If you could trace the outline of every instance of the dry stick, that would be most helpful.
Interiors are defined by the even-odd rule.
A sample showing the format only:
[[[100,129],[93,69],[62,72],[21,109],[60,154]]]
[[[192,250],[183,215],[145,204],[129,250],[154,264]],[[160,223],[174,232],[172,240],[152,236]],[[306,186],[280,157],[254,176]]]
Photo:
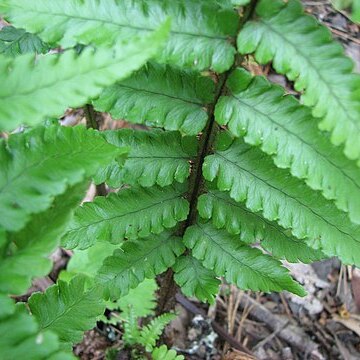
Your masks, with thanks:
[[[211,321],[211,325],[213,329],[219,336],[221,338],[230,344],[233,348],[248,354],[252,355],[251,351],[246,347],[239,342],[232,336],[219,324],[215,321]],[[204,310],[199,308],[190,301],[180,294],[178,293],[176,297],[177,302],[183,306],[187,310],[195,315],[201,315],[205,319],[207,318],[206,314]]]
[[[264,346],[265,345],[279,334],[280,331],[288,325],[290,321],[288,320],[283,324],[279,324],[278,328],[272,333],[268,336],[255,345],[253,349],[254,351]]]
[[[284,319],[277,315],[272,314],[268,309],[246,294],[244,294],[239,307],[243,309],[249,304],[251,305],[250,315],[255,319],[264,323],[272,330],[276,332],[278,337],[295,347],[304,354],[310,354],[313,359],[322,360],[324,358],[319,351],[319,345],[313,342],[310,338],[302,329],[292,324],[289,324],[289,320]],[[280,329],[280,331],[276,330]]]

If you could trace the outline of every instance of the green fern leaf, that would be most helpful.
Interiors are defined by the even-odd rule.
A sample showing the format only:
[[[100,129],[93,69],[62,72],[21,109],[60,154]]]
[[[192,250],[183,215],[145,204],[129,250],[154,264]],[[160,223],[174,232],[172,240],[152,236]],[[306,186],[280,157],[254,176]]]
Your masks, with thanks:
[[[133,309],[135,317],[139,318],[154,315],[154,311],[156,307],[156,295],[155,293],[158,288],[157,282],[153,279],[146,279],[133,289],[130,289],[129,293],[118,300],[116,302],[117,307],[121,309],[123,315],[128,316],[130,309]]]
[[[360,0],[353,0],[352,9],[352,18],[354,22],[360,23]]]
[[[100,269],[105,258],[111,255],[115,249],[119,248],[119,244],[111,244],[107,242],[99,242],[84,250],[75,249],[66,267],[66,271],[62,271],[59,276],[59,279],[69,282],[73,278],[79,274],[81,274],[93,280],[97,274],[98,270]]]
[[[185,359],[183,355],[177,355],[176,351],[174,350],[169,350],[166,345],[161,345],[160,347],[156,347],[152,352],[152,356],[153,360],[183,360]]]
[[[306,238],[308,244],[316,249],[321,249],[327,256],[338,256],[344,263],[355,264],[360,264],[360,228],[349,220],[347,214],[339,211],[333,203],[323,198],[320,192],[313,191],[300,180],[291,176],[287,170],[279,169],[274,165],[271,159],[257,148],[253,148],[245,144],[240,139],[235,141],[227,150],[218,151],[213,155],[207,157],[203,167],[204,175],[207,180],[212,181],[217,177],[217,187],[222,191],[230,191],[230,196],[237,202],[246,200],[246,207],[254,212],[262,211],[265,218],[272,221],[277,221],[284,229],[291,229],[293,234],[300,239]]]
[[[21,230],[30,219],[30,214],[40,213],[48,208],[53,201],[54,197],[65,192],[67,188],[83,181],[96,173],[98,166],[106,165],[125,151],[109,144],[96,132],[81,127],[69,128],[57,126],[52,126],[47,128],[38,128],[26,133],[11,135],[8,141],[0,140],[0,214],[0,226],[11,231]]]
[[[140,34],[145,34],[157,28],[158,24],[170,17],[172,21],[170,37],[165,48],[158,56],[159,61],[171,62],[179,66],[191,67],[201,70],[210,68],[218,72],[226,71],[233,62],[235,50],[228,39],[236,34],[238,18],[235,12],[231,9],[222,7],[212,1],[202,2],[193,1],[151,0],[127,1],[101,0],[63,0],[55,5],[45,0],[3,0],[0,9],[14,25],[36,33],[45,41],[54,44],[59,44],[63,47],[71,47],[78,43],[85,44],[105,44],[112,45],[116,39],[131,39]]]
[[[301,296],[305,295],[303,288],[290,277],[286,268],[282,267],[281,263],[268,255],[263,254],[260,250],[250,247],[239,240],[238,236],[231,235],[224,231],[214,228],[210,223],[204,224],[197,223],[197,224],[188,228],[184,236],[184,242],[187,247],[191,249],[193,256],[200,260],[206,268],[213,270],[219,276],[224,276],[227,281],[236,285],[241,289],[246,290],[263,291],[267,292],[287,290]]]
[[[153,235],[148,238],[137,241],[126,241],[120,249],[115,251],[113,255],[105,259],[103,266],[99,271],[99,282],[107,287],[106,295],[110,296],[111,299],[115,300],[122,296],[127,294],[131,288],[134,288],[146,278],[153,278],[157,275],[165,271],[175,263],[176,257],[183,253],[184,247],[180,239],[166,232],[159,235]]]
[[[123,129],[116,131],[108,131],[104,132],[106,140],[110,143],[119,147],[129,147],[130,149],[124,167],[115,162],[104,168],[101,168],[95,179],[97,183],[105,182],[113,188],[117,188],[125,184],[138,185],[145,187],[154,186],[154,185],[165,186],[171,185],[175,181],[182,183],[190,176],[190,160],[196,156],[196,150],[197,142],[195,138],[189,137],[182,138],[179,132],[173,132],[156,130],[148,131],[136,131],[128,129]]]
[[[85,277],[77,276],[69,283],[59,280],[58,283],[50,287],[43,293],[34,293],[29,299],[28,304],[33,315],[39,322],[41,329],[51,330],[59,336],[59,340],[63,343],[65,347],[69,347],[73,344],[80,342],[84,331],[91,329],[96,324],[96,318],[104,312],[105,308],[105,304],[101,299],[101,290],[94,288],[87,290],[85,288]]]
[[[16,305],[12,314],[0,320],[0,338],[1,360],[25,359],[34,360],[75,360],[75,356],[70,352],[67,353],[60,350],[60,345],[56,334],[49,331],[40,331],[34,317],[29,314],[25,305],[21,303]]]
[[[345,144],[345,155],[351,159],[360,159],[360,122],[359,118],[360,106],[360,76],[353,74],[353,64],[351,60],[345,57],[341,45],[333,41],[330,31],[326,27],[319,25],[315,19],[304,14],[302,6],[299,0],[290,0],[286,2],[279,0],[270,1],[260,0],[256,8],[257,21],[248,22],[240,34],[238,40],[238,48],[241,53],[255,53],[256,60],[263,64],[273,61],[273,66],[277,72],[284,74],[291,80],[295,81],[295,88],[300,91],[305,91],[302,99],[306,106],[314,106],[313,114],[322,119],[319,126],[323,130],[332,131],[331,141],[336,145]]]
[[[0,257],[5,255],[7,250],[8,242],[6,230],[1,227],[0,228]]]
[[[147,325],[141,330],[140,334],[139,343],[145,347],[146,351],[152,351],[157,341],[160,337],[164,329],[170,322],[176,318],[176,315],[171,313],[165,313],[155,318]]]
[[[15,305],[14,300],[9,297],[8,295],[0,293],[0,322],[1,324],[1,320],[15,313]]]
[[[40,38],[33,34],[28,33],[22,29],[18,29],[12,26],[6,26],[0,30],[0,54],[3,54],[7,56],[16,56],[21,54],[30,53],[36,53],[41,54],[45,53],[49,50],[49,46],[43,42]]]
[[[130,308],[129,312],[127,315],[126,319],[124,319],[123,325],[124,329],[123,340],[126,345],[133,345],[138,343],[140,336],[140,331],[138,323],[138,319],[136,316],[134,308]]]
[[[236,6],[244,6],[249,4],[250,2],[250,0],[230,0],[233,5]]]
[[[9,240],[5,248],[0,256],[0,292],[19,295],[27,291],[31,284],[31,280],[36,277],[44,276],[50,272],[52,266],[52,262],[49,258],[49,256],[59,244],[60,238],[65,231],[66,227],[72,216],[73,210],[77,207],[85,193],[86,184],[79,184],[69,189],[66,193],[56,197],[51,207],[44,212],[33,216],[30,222],[19,232],[8,235]]]
[[[281,87],[272,85],[263,77],[253,77],[243,69],[237,69],[228,81],[228,86],[231,91],[231,96],[222,97],[216,108],[216,118],[218,123],[222,125],[227,124],[231,133],[238,137],[244,136],[244,141],[252,145],[260,145],[262,150],[273,157],[276,165],[281,168],[290,168],[292,175],[305,180],[310,187],[315,190],[321,190],[327,199],[334,199],[339,209],[348,212],[351,220],[360,224],[360,171],[355,162],[347,160],[340,149],[330,144],[328,137],[317,130],[316,122],[307,108],[299,104],[296,99],[291,96],[284,96],[284,91]]]
[[[156,187],[144,189],[139,187],[122,190],[117,193],[112,193],[106,197],[97,197],[93,203],[85,203],[75,214],[74,220],[70,225],[67,232],[62,240],[64,246],[71,249],[75,247],[80,249],[84,249],[92,245],[98,240],[119,243],[125,238],[134,239],[138,237],[146,237],[152,233],[158,234],[166,228],[172,228],[180,221],[185,220],[189,211],[189,202],[182,197],[187,187],[182,185],[179,185],[162,188]]]
[[[291,235],[291,231],[281,228],[276,222],[267,220],[259,213],[254,213],[247,209],[245,205],[230,198],[228,194],[215,190],[209,190],[208,194],[204,194],[199,197],[197,206],[201,217],[205,219],[211,219],[214,226],[219,229],[224,228],[232,235],[240,235],[240,240],[247,243],[255,243],[261,240],[261,246],[278,258],[284,258],[290,262],[300,262],[308,263],[322,259],[325,257],[321,251],[310,248],[304,240],[300,240]]]
[[[46,115],[56,117],[61,115],[67,107],[78,107],[100,94],[104,87],[112,85],[116,81],[123,79],[139,68],[158,51],[159,46],[163,43],[166,37],[168,24],[165,24],[155,33],[147,37],[127,43],[118,44],[112,49],[100,48],[96,50],[87,47],[79,56],[75,50],[70,50],[58,55],[47,55],[37,58],[30,54],[22,55],[13,59],[0,56],[0,83],[7,85],[0,88],[0,129],[11,130],[23,123],[34,125],[43,120]]]
[[[169,66],[150,63],[131,77],[106,89],[94,103],[95,108],[100,111],[108,112],[116,119],[124,119],[134,123],[138,123],[165,128],[167,130],[179,130],[183,133],[190,135],[197,135],[204,128],[208,118],[205,106],[213,101],[214,82],[208,77],[201,76],[195,72],[185,71]]]
[[[176,282],[181,288],[182,292],[188,297],[195,297],[202,301],[207,301],[211,304],[215,302],[215,297],[219,290],[220,280],[216,279],[216,274],[212,271],[206,268],[195,258],[189,255],[187,256],[182,256],[177,259],[173,269],[175,273],[174,278]]]
[[[156,347],[152,352],[152,356],[153,360],[183,360],[185,359],[183,355],[177,355],[176,351],[174,350],[169,350],[166,345],[161,345],[160,347]]]

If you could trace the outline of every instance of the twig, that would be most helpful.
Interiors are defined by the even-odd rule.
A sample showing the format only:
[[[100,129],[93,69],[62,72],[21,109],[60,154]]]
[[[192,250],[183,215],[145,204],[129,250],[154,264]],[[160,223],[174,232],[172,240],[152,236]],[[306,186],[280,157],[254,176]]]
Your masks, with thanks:
[[[360,39],[358,39],[350,35],[344,31],[334,27],[331,23],[324,21],[322,21],[324,24],[328,26],[331,32],[340,37],[342,37],[355,43],[359,45],[360,45]]]
[[[270,341],[279,334],[280,331],[289,324],[289,320],[287,321],[276,329],[276,331],[275,331],[255,345],[253,349],[254,351],[262,347],[267,343]]]
[[[219,324],[215,321],[211,321],[212,328],[219,336],[221,338],[230,344],[233,348],[246,353],[249,355],[252,355],[250,350],[239,342],[232,336]],[[199,308],[190,301],[180,294],[178,293],[176,297],[177,302],[183,306],[187,310],[195,315],[201,315],[205,320],[207,317],[205,311]]]
[[[293,317],[292,316],[292,314],[287,301],[282,293],[279,294],[279,295],[282,303],[284,307],[286,313],[289,318]]]
[[[312,341],[308,335],[300,328],[281,317],[277,315],[272,314],[268,309],[246,294],[244,294],[239,307],[243,309],[250,304],[252,305],[250,315],[257,320],[264,323],[272,330],[276,332],[279,328],[278,337],[295,347],[303,353],[311,354],[312,359],[323,360],[324,358],[320,352],[316,343]]]

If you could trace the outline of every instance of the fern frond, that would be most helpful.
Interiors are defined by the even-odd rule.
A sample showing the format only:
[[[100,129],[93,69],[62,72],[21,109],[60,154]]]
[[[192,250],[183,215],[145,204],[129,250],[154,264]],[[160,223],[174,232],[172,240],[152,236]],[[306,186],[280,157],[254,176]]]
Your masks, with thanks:
[[[52,262],[49,258],[49,256],[59,244],[60,238],[65,231],[68,224],[73,214],[73,210],[77,207],[85,193],[87,184],[80,184],[73,187],[64,194],[57,197],[50,208],[42,213],[33,216],[30,222],[20,232],[9,234],[4,248],[0,255],[0,293],[3,292],[7,294],[18,295],[25,293],[31,285],[31,280],[36,277],[44,276],[50,272],[52,266]]]
[[[4,318],[0,319],[0,338],[1,360],[23,359],[36,360],[75,360],[74,355],[70,352],[65,352],[60,349],[61,345],[56,334],[50,331],[41,331],[34,317],[29,314],[24,303],[20,303],[16,305],[12,314]]]
[[[157,341],[161,335],[164,329],[170,322],[176,318],[176,315],[171,313],[165,313],[153,319],[149,324],[142,328],[140,334],[139,343],[145,347],[146,351],[150,352],[156,344],[156,340]]]
[[[316,121],[308,108],[301,106],[293,96],[284,96],[284,91],[281,87],[271,84],[263,77],[253,77],[243,69],[237,69],[232,75],[228,82],[228,86],[231,91],[231,95],[222,97],[216,108],[216,119],[219,124],[223,125],[227,124],[231,133],[238,137],[244,136],[244,141],[252,145],[260,145],[261,149],[268,154],[273,156],[275,164],[281,168],[290,168],[292,175],[305,180],[310,187],[315,190],[321,190],[327,199],[334,199],[339,209],[348,212],[351,220],[360,224],[360,169],[355,162],[348,160],[343,154],[341,149],[332,145],[327,137],[317,129]]]
[[[0,219],[0,226],[11,231],[21,230],[30,219],[30,215],[42,212],[50,206],[55,196],[62,194],[69,187],[81,182],[95,174],[99,166],[106,165],[125,151],[109,144],[96,132],[82,127],[69,128],[58,126],[52,126],[47,128],[41,127],[25,133],[11,135],[7,141],[0,140],[0,211],[2,215]]]
[[[146,278],[153,278],[157,275],[165,271],[175,263],[176,257],[182,254],[185,249],[180,239],[166,232],[158,235],[153,235],[147,238],[136,241],[126,241],[119,250],[115,250],[113,255],[105,259],[104,263],[99,272],[99,282],[107,287],[107,294],[111,299],[116,300],[122,295],[126,295],[131,288],[134,288]]]
[[[241,289],[246,290],[263,291],[267,292],[287,290],[301,296],[305,295],[303,288],[291,278],[286,268],[283,267],[280,262],[268,255],[263,254],[259,249],[253,248],[240,241],[238,236],[230,235],[225,231],[214,228],[210,223],[202,224],[198,222],[197,224],[188,228],[184,236],[184,242],[187,247],[191,249],[193,256],[200,260],[206,268],[213,270],[219,276],[224,276],[227,281],[236,285]]]
[[[205,178],[210,181],[216,179],[217,187],[222,191],[230,191],[230,196],[237,202],[246,201],[246,207],[254,212],[262,211],[264,217],[269,220],[276,221],[285,229],[290,229],[295,236],[300,239],[306,238],[307,243],[316,249],[321,249],[327,256],[338,256],[344,263],[355,264],[360,264],[360,228],[349,220],[347,214],[337,209],[333,202],[327,200],[318,192],[312,190],[300,180],[291,176],[287,170],[279,169],[274,165],[272,159],[258,149],[245,144],[238,138],[227,150],[219,151],[206,158],[203,168]]]
[[[130,308],[126,318],[123,323],[124,332],[123,337],[123,341],[124,341],[126,345],[133,345],[138,343],[140,336],[140,329],[138,323],[138,319],[135,314],[134,308]]]
[[[184,356],[182,355],[177,355],[176,351],[174,350],[169,350],[166,345],[161,345],[160,347],[156,347],[152,352],[152,356],[153,360],[184,360]]]
[[[208,118],[205,106],[213,101],[214,82],[208,77],[201,76],[196,72],[190,72],[166,65],[161,65],[150,63],[129,78],[106,89],[94,103],[95,108],[100,111],[108,112],[116,119],[124,119],[130,122],[165,128],[167,130],[177,130],[189,135],[197,135],[204,128]]]
[[[187,186],[179,185],[162,188],[158,187],[146,188],[146,189],[139,187],[122,190],[117,193],[111,193],[106,198],[99,196],[91,203],[86,203],[75,212],[74,218],[62,240],[63,246],[71,249],[76,247],[80,249],[84,249],[92,245],[98,240],[103,241],[105,240],[114,243],[119,243],[125,238],[134,239],[138,237],[146,237],[152,233],[157,234],[161,233],[164,229],[173,227],[180,221],[185,220],[189,211],[189,202],[183,198]]]
[[[267,63],[272,60],[272,65],[278,73],[285,74],[290,80],[295,81],[295,89],[304,92],[302,99],[306,106],[314,106],[313,115],[322,119],[319,126],[323,130],[332,131],[331,141],[336,145],[345,144],[345,154],[349,159],[360,159],[360,122],[359,118],[360,106],[360,76],[353,74],[353,64],[351,60],[344,56],[343,48],[333,40],[330,32],[326,27],[319,25],[315,19],[305,14],[299,0],[290,0],[286,2],[279,0],[270,1],[260,0],[256,8],[257,20],[248,22],[240,33],[238,40],[238,48],[241,53],[255,53],[256,60],[262,64]]]
[[[22,55],[12,59],[0,55],[0,83],[7,85],[0,88],[0,129],[12,130],[21,124],[35,125],[43,120],[47,116],[56,117],[62,115],[66,108],[82,106],[90,99],[99,95],[105,87],[125,78],[140,67],[159,50],[159,46],[163,44],[168,32],[166,23],[156,32],[145,38],[135,39],[130,43],[119,43],[112,49],[102,48],[96,49],[86,48],[79,56],[75,50],[70,50],[58,55],[47,55],[37,58],[31,54]]]
[[[308,263],[319,260],[325,257],[321,251],[310,248],[304,240],[299,240],[292,235],[290,230],[286,230],[282,228],[274,221],[270,221],[266,219],[259,213],[251,212],[244,204],[231,199],[229,195],[223,192],[210,189],[207,194],[204,194],[199,197],[197,208],[201,217],[205,219],[211,219],[214,226],[219,229],[224,228],[232,235],[240,235],[240,240],[249,243],[255,243],[261,240],[261,246],[278,258],[284,258],[290,262],[300,262]]]
[[[173,267],[174,273],[174,279],[181,288],[182,292],[188,297],[192,297],[196,296],[200,301],[207,301],[211,304],[215,302],[215,297],[219,290],[220,280],[216,279],[216,274],[212,271],[206,268],[195,258],[190,255],[178,257]]]
[[[121,309],[122,313],[127,317],[130,309],[133,309],[135,317],[139,318],[154,315],[154,310],[156,307],[156,295],[155,293],[158,288],[157,282],[153,279],[146,279],[136,287],[130,290],[129,293],[116,301],[117,306]]]
[[[120,165],[116,162],[104,168],[100,169],[95,179],[97,183],[105,182],[114,189],[126,184],[134,185],[138,184],[144,187],[155,186],[153,185],[166,186],[170,185],[175,181],[182,183],[190,176],[190,160],[196,156],[196,151],[197,143],[196,138],[188,137],[182,138],[179,132],[173,132],[157,130],[145,131],[138,131],[127,129],[122,129],[117,131],[108,131],[104,132],[105,137],[108,142],[119,147],[129,147],[130,149],[124,165]]]
[[[18,29],[12,26],[4,26],[0,31],[0,54],[3,54],[7,56],[16,56],[21,54],[30,53],[34,53],[41,54],[45,53],[49,50],[49,46],[45,43],[37,36],[29,33],[22,29]]]
[[[111,45],[118,39],[132,39],[139,34],[145,34],[157,28],[158,24],[170,17],[172,21],[170,37],[163,51],[157,56],[161,62],[170,62],[179,66],[191,67],[201,70],[210,68],[218,72],[226,71],[233,62],[235,50],[228,39],[236,34],[238,18],[235,12],[231,9],[222,7],[211,1],[206,2],[161,0],[118,1],[112,0],[89,0],[85,2],[80,0],[63,0],[55,4],[44,0],[3,0],[0,10],[4,13],[11,23],[18,27],[22,27],[31,32],[37,33],[44,41],[54,44],[59,44],[63,47],[71,47],[78,43],[85,44],[104,44]]]
[[[100,289],[93,288],[88,290],[85,287],[85,277],[77,276],[68,283],[59,280],[58,283],[50,287],[43,293],[34,293],[29,299],[28,304],[33,315],[39,323],[41,329],[51,330],[58,335],[61,342],[66,347],[71,347],[71,345],[80,342],[83,336],[83,332],[92,328],[96,322],[96,318],[104,312],[105,308],[105,303],[101,299],[101,293]]]

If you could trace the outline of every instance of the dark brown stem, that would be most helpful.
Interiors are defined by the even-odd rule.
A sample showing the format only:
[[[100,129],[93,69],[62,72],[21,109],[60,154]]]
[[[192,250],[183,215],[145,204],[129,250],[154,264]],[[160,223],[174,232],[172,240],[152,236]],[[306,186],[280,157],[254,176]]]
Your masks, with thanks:
[[[87,128],[92,128],[98,130],[99,130],[99,124],[97,120],[97,114],[92,105],[89,104],[85,105],[84,110],[86,120],[86,124]],[[96,195],[101,196],[106,196],[108,193],[106,186],[103,182],[102,184],[96,185]]]
[[[167,272],[158,279],[159,284],[158,301],[157,305],[157,309],[156,313],[159,315],[165,312],[168,312],[174,309],[176,302],[175,296],[178,290],[178,287],[175,282],[173,278],[173,271],[171,268],[166,271]]]
[[[87,128],[91,128],[99,130],[99,125],[96,119],[96,113],[92,105],[87,104],[86,106],[85,104],[84,111],[86,120],[86,124]]]

